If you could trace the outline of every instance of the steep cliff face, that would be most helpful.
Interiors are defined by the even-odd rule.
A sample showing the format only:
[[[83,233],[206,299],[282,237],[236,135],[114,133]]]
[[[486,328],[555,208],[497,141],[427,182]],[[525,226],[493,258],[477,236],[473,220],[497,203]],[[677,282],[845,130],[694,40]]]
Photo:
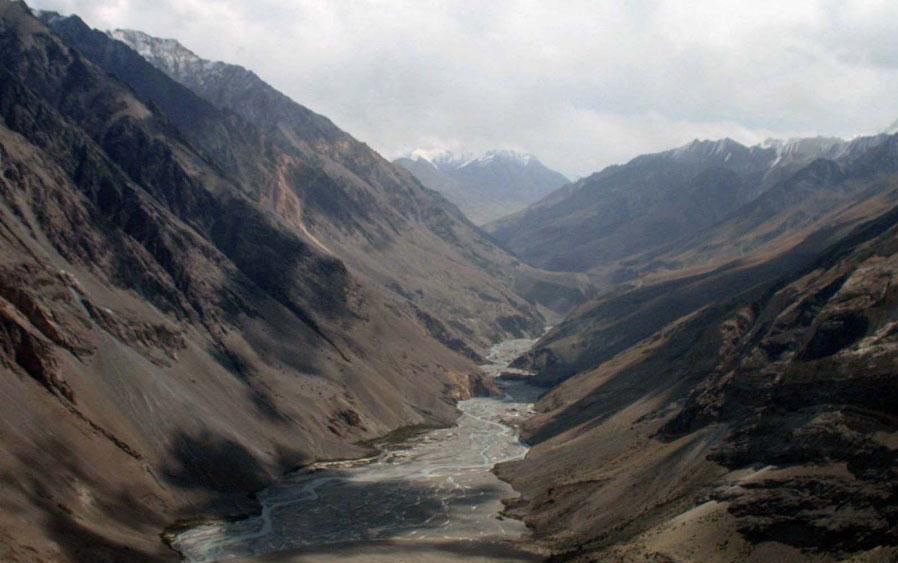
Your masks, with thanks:
[[[658,324],[637,328],[626,344],[595,339],[597,333],[581,341],[579,351],[595,360],[546,394],[538,405],[539,414],[526,424],[524,437],[536,444],[525,460],[501,466],[499,472],[524,494],[512,507],[563,560],[689,560],[718,561],[778,558],[785,560],[824,560],[855,555],[885,561],[898,555],[895,473],[896,399],[895,370],[898,348],[895,325],[898,314],[898,207],[837,234],[821,233],[822,248],[805,246],[806,258],[790,260],[787,268],[748,267],[751,282],[740,283],[731,271],[674,286],[648,287],[608,299],[600,307],[609,327],[625,314],[647,308]],[[733,291],[714,293],[719,283]]]
[[[256,146],[251,138],[235,153],[234,168],[218,165],[222,157],[180,130],[169,116],[55,36],[19,2],[0,1],[0,386],[0,440],[4,454],[0,507],[0,554],[14,560],[154,560],[173,557],[159,541],[159,531],[178,518],[209,510],[233,513],[252,508],[245,495],[286,470],[310,461],[365,453],[356,443],[408,424],[450,423],[456,414],[452,400],[466,393],[474,364],[434,340],[413,309],[359,275],[242,183],[243,149]],[[227,132],[215,109],[196,100],[197,117]]]

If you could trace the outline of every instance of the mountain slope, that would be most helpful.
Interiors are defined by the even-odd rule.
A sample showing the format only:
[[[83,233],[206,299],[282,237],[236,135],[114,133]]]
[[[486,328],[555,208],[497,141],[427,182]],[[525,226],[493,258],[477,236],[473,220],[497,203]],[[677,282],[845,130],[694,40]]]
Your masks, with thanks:
[[[712,224],[752,197],[751,191],[775,156],[773,149],[751,150],[728,140],[719,143],[697,142],[677,150],[639,157],[623,166],[614,166],[580,180],[560,194],[555,194],[519,213],[487,227],[494,237],[523,258],[542,267],[558,270],[587,271],[667,242],[672,235],[692,232]]]
[[[749,148],[728,139],[714,142],[700,140],[672,151],[641,156],[622,166],[613,166],[562,189],[526,210],[488,226],[496,240],[537,266],[590,272],[603,284],[618,282],[692,268],[710,268],[766,247],[775,249],[797,233],[803,236],[826,223],[828,215],[854,200],[851,190],[827,191],[824,178],[809,178],[814,190],[799,198],[783,199],[783,194],[798,194],[793,185],[809,180],[796,174],[815,175],[808,166],[818,159],[829,162],[847,162],[857,153],[884,140],[885,135],[848,142],[824,138],[769,142]]]
[[[895,318],[896,212],[892,212],[857,232],[800,273],[717,302],[668,324],[651,337],[567,381],[540,400],[538,417],[528,422],[526,436],[538,443],[523,462],[503,466],[499,472],[525,494],[517,509],[549,544],[568,554],[564,559],[640,561],[650,557],[718,561],[764,556],[797,561],[834,554],[837,558],[877,549],[883,561],[897,554],[893,438],[897,432],[894,406]]]
[[[283,219],[295,222],[325,250],[346,261],[354,272],[382,286],[399,300],[413,302],[425,326],[446,343],[474,357],[497,338],[541,331],[543,321],[533,305],[515,294],[514,286],[534,272],[500,249],[441,196],[422,187],[409,173],[390,163],[321,116],[296,103],[268,85],[250,71],[234,65],[203,60],[173,40],[157,39],[139,32],[119,30],[110,35],[128,43],[150,63],[224,113],[235,114],[256,128],[271,146],[276,171],[267,193],[257,195],[260,200],[291,203],[275,207]],[[122,72],[113,57],[100,54],[95,61],[114,72]],[[155,96],[135,81],[131,86],[148,97]],[[82,41],[80,32],[71,41]],[[242,167],[251,168],[253,159]]]
[[[526,422],[523,436],[535,445],[523,461],[501,466],[498,472],[524,494],[510,509],[527,520],[541,540],[559,553],[559,560],[688,560],[719,561],[765,559],[800,561],[851,557],[890,560],[898,554],[894,438],[898,433],[898,413],[894,408],[898,305],[894,289],[898,276],[898,179],[894,165],[898,138],[880,139],[839,160],[837,175],[826,161],[814,161],[795,176],[821,183],[789,182],[796,193],[845,191],[857,204],[839,213],[831,224],[776,253],[759,253],[707,272],[617,289],[584,306],[548,334],[519,364],[535,368],[542,382],[555,385],[537,404],[538,415]]]
[[[540,199],[569,181],[561,174],[548,168],[531,155],[514,151],[502,150],[490,151],[476,158],[463,157],[444,151],[423,151],[419,150],[393,161],[408,170],[426,186],[441,193],[454,203],[476,224],[483,224],[515,212]]]
[[[611,286],[600,298],[584,304],[547,335],[532,352],[528,361],[540,367],[540,376],[545,384],[557,382],[585,369],[592,369],[613,355],[636,344],[676,318],[696,310],[711,301],[733,295],[773,277],[799,271],[822,250],[860,223],[893,207],[898,201],[894,177],[898,172],[894,155],[898,154],[898,136],[880,136],[851,142],[838,161],[816,159],[712,227],[667,246],[650,258],[658,261],[658,254],[666,260],[664,275],[644,275],[634,283]],[[705,268],[682,268],[703,251],[715,256],[721,263]],[[676,255],[671,249],[688,255],[680,262],[669,258]],[[590,341],[602,342],[602,346],[585,346]],[[712,240],[716,245],[701,246]],[[739,258],[723,260],[737,254]],[[733,253],[740,246],[743,252]]]
[[[30,14],[25,4],[0,1],[0,442],[4,453],[4,485],[0,491],[0,538],[4,558],[73,561],[174,559],[159,541],[159,532],[178,518],[206,511],[233,513],[253,509],[246,495],[296,465],[366,453],[356,442],[408,425],[449,423],[456,415],[453,400],[466,394],[477,375],[472,363],[433,340],[414,309],[352,271],[243,183],[242,169],[220,166],[212,146],[195,147],[171,117],[63,42]],[[230,131],[227,119],[196,100],[186,102],[180,94],[172,98],[209,130]],[[159,80],[155,87],[178,94]],[[253,139],[233,154],[253,148]]]

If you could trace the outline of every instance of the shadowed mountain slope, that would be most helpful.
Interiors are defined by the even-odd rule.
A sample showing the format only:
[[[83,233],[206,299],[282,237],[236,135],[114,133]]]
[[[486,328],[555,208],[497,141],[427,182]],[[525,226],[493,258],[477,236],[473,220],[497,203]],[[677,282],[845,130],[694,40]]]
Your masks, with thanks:
[[[309,233],[358,272],[419,307],[427,325],[436,326],[426,318],[439,322],[438,333],[480,351],[497,338],[540,332],[543,321],[530,303],[519,297],[514,288],[530,286],[533,278],[546,279],[543,273],[526,266],[500,248],[439,194],[423,187],[409,172],[391,163],[338,128],[327,119],[294,102],[242,67],[200,58],[174,40],[155,38],[137,31],[117,30],[109,35],[128,44],[151,64],[222,110],[236,113],[257,127],[284,153],[303,160],[303,166],[283,172],[283,184],[301,200],[301,221]],[[558,290],[580,284],[569,277]]]
[[[128,66],[138,59],[98,41],[73,49],[32,15],[22,2],[0,2],[0,369],[0,443],[4,452],[0,510],[0,554],[13,560],[148,561],[175,557],[159,541],[159,532],[178,518],[208,511],[233,514],[254,508],[247,495],[290,468],[316,460],[360,455],[367,451],[356,443],[411,424],[449,424],[457,414],[452,402],[467,395],[480,376],[471,361],[437,342],[442,322],[328,250],[290,208],[300,202],[297,185],[279,189],[280,179],[266,164],[284,158],[292,175],[313,170],[299,154],[287,154],[268,133],[190,94],[161,73],[127,85],[80,53],[105,54]],[[541,321],[526,303],[485,272],[492,264],[472,265],[459,242],[439,247],[426,216],[445,212],[446,231],[477,232],[444,202],[410,181],[407,192],[427,200],[411,202],[393,235],[429,237],[426,249],[451,248],[455,288],[487,283],[479,324],[509,315],[508,332],[521,331]],[[467,340],[472,346],[487,339],[474,322]],[[404,201],[406,191],[381,196]]]
[[[501,466],[499,473],[524,494],[511,507],[562,560],[583,561],[703,560],[718,561],[765,559],[821,561],[856,556],[863,560],[892,560],[898,553],[894,441],[898,431],[898,413],[895,409],[898,305],[894,289],[898,276],[898,182],[894,167],[898,138],[882,137],[837,162],[817,159],[761,196],[800,201],[821,192],[846,195],[825,226],[779,251],[757,253],[709,271],[616,288],[582,307],[553,330],[516,364],[536,369],[540,382],[555,386],[538,402],[536,416],[525,423],[524,436],[535,445],[525,460]]]
[[[447,345],[474,358],[496,338],[538,332],[543,322],[533,305],[517,295],[514,289],[519,279],[527,279],[532,271],[499,249],[438,194],[425,189],[408,174],[334,126],[329,120],[293,102],[241,67],[201,60],[174,41],[151,38],[138,32],[116,32],[112,35],[131,41],[142,55],[108,35],[90,29],[75,17],[65,18],[45,13],[44,20],[88,58],[128,83],[142,100],[161,109],[198,150],[229,175],[249,197],[276,214],[324,252],[342,258],[355,273],[381,286],[397,300],[413,304],[423,325]],[[155,58],[148,44],[180,55]],[[165,67],[161,60],[180,61],[181,66]]]

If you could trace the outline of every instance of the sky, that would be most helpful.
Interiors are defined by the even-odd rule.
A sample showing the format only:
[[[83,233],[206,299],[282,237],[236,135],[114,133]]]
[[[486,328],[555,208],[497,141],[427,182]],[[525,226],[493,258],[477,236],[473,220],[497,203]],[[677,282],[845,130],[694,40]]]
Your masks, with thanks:
[[[848,137],[879,132],[898,120],[898,2],[891,0],[785,0],[593,1],[263,0],[30,0],[29,6],[80,15],[89,25],[100,29],[133,28],[161,37],[173,37],[204,58],[240,64],[302,104],[331,118],[336,124],[391,159],[415,148],[440,148],[471,152],[507,147],[532,153],[545,163],[574,179],[640,154],[672,148],[696,139],[730,137],[748,144],[768,138],[819,135]]]

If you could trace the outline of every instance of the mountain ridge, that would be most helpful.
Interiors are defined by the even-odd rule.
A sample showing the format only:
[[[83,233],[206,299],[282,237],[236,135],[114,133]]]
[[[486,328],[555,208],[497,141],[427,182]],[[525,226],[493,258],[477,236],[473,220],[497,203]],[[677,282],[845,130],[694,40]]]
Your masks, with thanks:
[[[672,150],[637,157],[625,164],[611,166],[560,189],[529,208],[485,226],[497,241],[530,263],[550,269],[591,272],[600,285],[636,279],[644,275],[692,267],[710,267],[738,257],[741,249],[782,244],[779,235],[744,232],[740,237],[713,239],[710,253],[665,255],[669,248],[678,246],[689,253],[690,241],[707,235],[718,222],[722,228],[762,200],[772,188],[800,181],[796,175],[817,160],[848,161],[872,147],[885,143],[887,136],[879,135],[845,141],[827,138],[770,141],[749,147],[728,139],[692,142]],[[803,219],[782,214],[782,221],[797,220],[809,229],[832,211],[827,193],[819,192],[801,204],[816,208]]]
[[[376,281],[402,301],[412,296],[419,314],[440,338],[475,358],[507,326],[516,326],[515,331],[539,331],[541,320],[533,305],[515,295],[516,278],[533,274],[491,243],[444,199],[419,187],[412,177],[333,125],[331,121],[294,102],[242,67],[203,60],[172,40],[161,40],[140,32],[118,32],[120,37],[133,41],[150,58],[149,63],[221,111],[234,113],[257,128],[275,148],[266,151],[284,152],[290,160],[281,159],[269,167],[281,170],[272,180],[274,193],[265,197],[275,202],[290,198],[296,202],[281,210],[286,216],[295,218],[309,236],[336,254],[368,278]],[[473,263],[480,271],[479,294],[490,295],[493,300],[485,307],[453,271],[458,260]],[[448,322],[456,318],[483,319],[463,329]],[[457,314],[458,307],[469,307],[468,312]],[[184,56],[166,56],[173,49]],[[110,70],[117,70],[112,59]]]

